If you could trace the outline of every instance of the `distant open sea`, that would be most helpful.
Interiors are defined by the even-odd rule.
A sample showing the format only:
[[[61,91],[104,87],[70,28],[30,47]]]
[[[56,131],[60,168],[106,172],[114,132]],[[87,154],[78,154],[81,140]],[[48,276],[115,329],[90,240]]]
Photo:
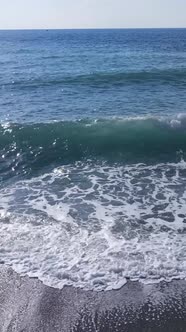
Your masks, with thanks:
[[[0,31],[0,239],[0,261],[10,265],[21,274],[40,278],[45,284],[60,288],[68,284],[87,289],[106,290],[120,288],[129,279],[149,283],[177,278],[186,279],[186,75],[186,29],[133,29],[129,30],[70,30]]]

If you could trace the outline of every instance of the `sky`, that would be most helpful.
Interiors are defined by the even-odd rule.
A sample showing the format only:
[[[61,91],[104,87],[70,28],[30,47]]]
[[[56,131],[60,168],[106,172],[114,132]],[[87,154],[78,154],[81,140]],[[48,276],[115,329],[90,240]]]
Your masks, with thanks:
[[[91,28],[151,28],[186,27],[186,0],[0,0],[0,29],[36,29]]]

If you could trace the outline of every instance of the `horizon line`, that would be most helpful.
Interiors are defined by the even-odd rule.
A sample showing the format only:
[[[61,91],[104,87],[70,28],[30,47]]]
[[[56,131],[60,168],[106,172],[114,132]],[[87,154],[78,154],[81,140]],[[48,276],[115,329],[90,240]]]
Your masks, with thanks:
[[[38,28],[0,28],[0,31],[31,31],[35,30],[38,31],[42,31],[59,30],[57,31],[64,30],[155,30],[162,29],[160,30],[177,29],[186,29],[186,25],[185,27],[109,27],[111,28],[105,27],[97,27],[77,28]]]

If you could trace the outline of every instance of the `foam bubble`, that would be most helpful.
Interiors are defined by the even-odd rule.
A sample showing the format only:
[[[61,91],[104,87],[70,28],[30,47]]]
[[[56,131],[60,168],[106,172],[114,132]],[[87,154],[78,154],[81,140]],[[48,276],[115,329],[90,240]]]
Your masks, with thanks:
[[[148,283],[186,277],[186,245],[185,241],[186,225],[186,164],[183,160],[177,164],[172,163],[155,165],[151,166],[143,164],[124,166],[110,166],[106,164],[78,163],[57,168],[51,173],[27,180],[18,182],[0,190],[0,219],[1,227],[0,250],[0,259],[11,265],[19,273],[39,277],[45,284],[60,288],[67,284],[88,289],[106,290],[120,288],[128,278]]]

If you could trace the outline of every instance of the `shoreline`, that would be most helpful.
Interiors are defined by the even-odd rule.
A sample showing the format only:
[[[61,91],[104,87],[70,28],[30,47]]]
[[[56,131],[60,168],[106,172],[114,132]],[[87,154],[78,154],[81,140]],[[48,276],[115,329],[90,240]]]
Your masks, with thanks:
[[[105,292],[87,291],[69,286],[65,286],[62,290],[46,286],[37,278],[21,277],[9,267],[2,265],[0,267],[0,332],[84,332],[181,332],[186,332],[186,280],[174,280],[168,283],[163,281],[158,284],[153,284],[147,285],[137,282],[128,281],[123,287],[118,290],[112,290]]]

